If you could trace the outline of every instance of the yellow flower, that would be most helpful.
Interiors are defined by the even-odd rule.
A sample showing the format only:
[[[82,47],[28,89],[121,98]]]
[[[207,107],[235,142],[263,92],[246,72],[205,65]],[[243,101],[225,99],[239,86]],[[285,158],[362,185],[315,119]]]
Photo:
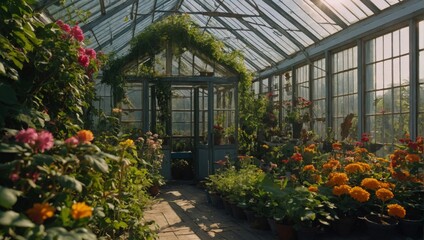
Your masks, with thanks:
[[[83,218],[91,217],[92,215],[92,208],[87,205],[83,202],[77,202],[72,205],[72,210],[71,214],[74,219],[77,220]]]
[[[350,189],[349,193],[352,198],[362,203],[368,201],[371,194],[362,188],[357,186]]]
[[[388,210],[388,215],[391,216],[402,218],[404,218],[406,214],[406,210],[401,205],[397,204],[390,204],[388,205],[387,206]]]
[[[119,145],[123,148],[133,147],[134,145],[134,141],[130,139],[127,139],[127,140],[120,142]]]
[[[333,187],[333,191],[332,191],[334,195],[339,196],[343,195],[344,194],[349,194],[349,192],[351,188],[349,185],[347,185],[343,184],[345,185],[335,186]]]
[[[349,179],[345,173],[339,173],[335,172],[337,173],[331,173],[329,176],[329,180],[327,184],[330,186],[334,186],[339,185],[337,186],[343,185],[347,183]]]
[[[316,148],[315,144],[310,144],[309,146],[304,148],[304,152],[306,153],[307,152],[312,153],[316,153],[315,146]]]
[[[265,149],[269,149],[269,146],[267,144],[263,144],[262,147]]]
[[[49,203],[35,203],[32,208],[28,209],[27,212],[26,212],[30,219],[37,224],[41,224],[47,219],[53,217],[55,210]]]
[[[90,143],[94,138],[93,133],[89,130],[82,130],[77,133],[77,137],[78,139],[81,143],[90,144]]]
[[[388,189],[385,188],[381,188],[377,190],[375,194],[376,194],[377,198],[384,202],[393,198],[394,196],[394,194]]]
[[[314,166],[312,165],[306,165],[303,167],[303,171],[315,171],[316,170]]]
[[[318,188],[315,186],[309,186],[308,189],[309,191],[314,192],[318,192]]]
[[[365,188],[365,189],[376,190],[380,188],[381,187],[380,183],[377,179],[371,178],[364,178],[361,182],[361,186]]]

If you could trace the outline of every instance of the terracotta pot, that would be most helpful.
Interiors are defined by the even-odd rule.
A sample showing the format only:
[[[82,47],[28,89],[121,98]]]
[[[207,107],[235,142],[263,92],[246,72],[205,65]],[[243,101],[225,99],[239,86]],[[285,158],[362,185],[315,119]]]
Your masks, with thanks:
[[[255,211],[246,209],[244,211],[246,215],[248,223],[251,228],[263,230],[269,230],[270,228],[269,226],[266,218],[262,216],[258,216]]]
[[[333,223],[334,230],[338,235],[343,236],[349,236],[352,231],[353,227],[355,223],[356,218],[352,217],[345,217],[338,220]]]
[[[410,238],[423,239],[424,229],[424,224],[423,220],[417,220],[405,219],[401,219],[399,223],[402,234]]]
[[[295,240],[296,238],[296,233],[294,228],[293,225],[288,225],[280,223],[277,223],[276,225],[277,229],[277,233],[279,240]]]
[[[160,192],[159,185],[155,184],[156,185],[151,185],[153,186],[149,187],[148,191],[151,196],[157,196],[159,193]]]
[[[216,193],[212,193],[210,194],[212,206],[217,207],[215,208],[223,209],[224,207],[223,202],[221,196],[220,196]]]
[[[376,214],[370,214],[368,215],[367,215],[363,218],[366,224],[368,230],[368,234],[372,237],[379,239],[382,239],[389,238],[392,236],[397,234],[398,228],[398,220],[389,217],[384,215]]]
[[[269,225],[271,230],[274,235],[278,235],[277,230],[276,220],[272,218],[267,218],[268,224]]]
[[[313,227],[300,227],[296,232],[297,240],[314,240],[318,232],[318,229]]]
[[[246,216],[243,209],[235,204],[231,204],[232,212],[232,216],[240,220],[245,220],[246,218]]]

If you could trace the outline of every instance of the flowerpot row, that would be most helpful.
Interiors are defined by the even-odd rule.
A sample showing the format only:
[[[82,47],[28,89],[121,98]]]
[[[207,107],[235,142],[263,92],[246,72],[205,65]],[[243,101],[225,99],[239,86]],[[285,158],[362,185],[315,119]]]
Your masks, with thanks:
[[[330,235],[334,233],[341,237],[351,236],[353,234],[358,234],[367,235],[376,239],[389,239],[393,236],[404,236],[413,239],[423,239],[424,225],[424,220],[411,220],[403,219],[399,220],[391,219],[386,219],[382,216],[372,214],[361,217],[348,217],[340,219],[332,223],[330,229],[333,233],[326,233]],[[248,209],[241,208],[236,204],[231,203],[227,200],[215,193],[211,194],[207,193],[208,202],[213,206],[219,209],[223,209],[225,213],[239,220],[244,221],[246,220],[251,228],[263,230],[270,230],[282,240],[311,240],[316,239],[317,235],[323,233],[317,228],[298,227],[295,229],[294,225],[289,225],[278,222],[275,220],[258,215],[255,211]],[[326,239],[321,237],[318,239]]]

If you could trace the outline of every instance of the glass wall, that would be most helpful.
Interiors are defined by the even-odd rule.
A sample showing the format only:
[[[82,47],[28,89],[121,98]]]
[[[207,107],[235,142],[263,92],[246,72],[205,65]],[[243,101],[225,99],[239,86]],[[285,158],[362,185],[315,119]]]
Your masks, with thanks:
[[[332,109],[333,107],[332,125],[336,139],[343,140],[346,136],[356,137],[357,127],[358,105],[358,89],[357,85],[358,81],[357,70],[358,65],[357,62],[357,47],[353,47],[348,49],[332,54],[332,86]],[[350,129],[341,129],[341,124],[345,121],[349,121],[349,119],[352,119],[352,124]]]
[[[326,131],[325,132],[326,126],[326,99],[326,70],[325,59],[323,58],[313,62],[312,71],[312,83],[311,81],[312,89],[312,107],[313,105],[312,114],[312,128],[315,133],[322,138],[324,138]]]
[[[128,101],[122,104],[122,110],[121,123],[123,128],[142,128],[142,118],[143,120],[142,111],[142,92],[143,90],[142,83],[130,83],[126,86],[127,90],[126,95]]]
[[[418,122],[417,120],[418,126],[418,136],[423,136],[424,138],[424,21],[420,21],[418,26],[419,40],[418,49],[419,47],[419,58],[418,62],[419,80],[419,90],[418,117]]]
[[[409,50],[409,28],[405,27],[370,40],[365,43],[365,117],[365,127],[367,133],[368,131],[377,143],[393,143],[409,131],[409,95],[409,69],[410,65]]]
[[[310,100],[309,97],[309,65],[305,65],[296,69],[296,97],[302,97],[308,100]]]

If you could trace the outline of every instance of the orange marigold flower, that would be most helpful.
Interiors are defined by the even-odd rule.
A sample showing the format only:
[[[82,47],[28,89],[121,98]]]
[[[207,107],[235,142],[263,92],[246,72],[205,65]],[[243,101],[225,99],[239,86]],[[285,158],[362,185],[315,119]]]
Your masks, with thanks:
[[[48,203],[35,203],[32,208],[28,209],[26,212],[30,219],[37,224],[41,224],[47,219],[53,217],[55,210],[53,206],[52,206]]]
[[[361,182],[361,186],[365,188],[365,189],[376,190],[380,188],[381,187],[380,183],[377,179],[371,178],[364,178]]]
[[[343,195],[344,194],[349,194],[349,192],[351,188],[349,185],[347,185],[343,184],[345,185],[335,186],[334,186],[332,191],[334,195],[339,196]]]
[[[341,150],[342,148],[342,144],[340,142],[336,142],[332,144],[333,151],[334,150]]]
[[[364,172],[364,170],[362,166],[360,164],[356,163],[353,163],[346,165],[345,168],[344,168],[347,173],[352,174],[357,173]]]
[[[367,171],[371,170],[371,166],[368,164],[363,162],[359,162],[356,164],[359,164],[362,168],[363,171]]]
[[[87,144],[88,144],[94,139],[94,135],[93,134],[90,130],[82,130],[77,133],[77,137],[80,143],[81,142]]]
[[[410,162],[412,163],[415,162],[419,162],[420,160],[420,156],[417,154],[410,154],[406,155],[405,159]]]
[[[309,191],[314,192],[318,192],[318,188],[315,186],[309,186],[308,189]]]
[[[350,189],[349,194],[351,197],[357,201],[362,202],[360,203],[368,201],[371,194],[364,189],[358,186],[357,186]]]
[[[92,215],[92,208],[87,205],[83,202],[77,202],[72,205],[72,210],[71,214],[74,219],[77,220],[83,218],[91,217]]]
[[[377,190],[375,194],[376,194],[377,198],[384,202],[393,198],[394,196],[394,194],[388,189],[385,188],[381,188]]]
[[[395,188],[395,184],[391,183],[384,182],[380,182],[380,187],[383,188],[389,189],[393,189]]]
[[[303,171],[315,171],[316,170],[314,166],[312,165],[306,165],[303,167]]]
[[[355,147],[355,152],[359,154],[364,153],[368,153],[368,150],[365,148],[357,147],[356,149]]]
[[[340,167],[340,162],[338,160],[334,159],[330,159],[327,163],[323,164],[323,168],[329,170],[336,169]]]
[[[347,175],[344,173],[333,173],[329,175],[329,178],[328,185],[333,186],[339,185],[337,186],[343,185],[347,183],[349,179]]]
[[[406,210],[401,205],[397,204],[389,204],[388,206],[387,204],[388,211],[388,215],[391,216],[402,218],[404,218],[406,214]]]

